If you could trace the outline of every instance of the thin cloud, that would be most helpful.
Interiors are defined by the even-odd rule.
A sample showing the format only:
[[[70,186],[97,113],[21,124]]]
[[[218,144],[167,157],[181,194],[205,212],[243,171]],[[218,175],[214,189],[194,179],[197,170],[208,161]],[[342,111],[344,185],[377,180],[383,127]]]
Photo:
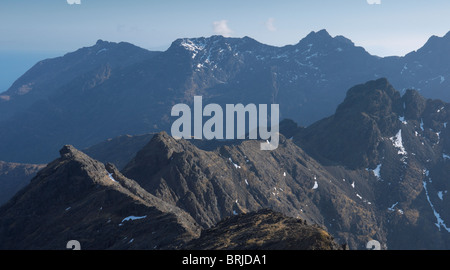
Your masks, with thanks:
[[[381,4],[381,0],[367,0],[367,3],[370,5],[375,5],[373,4],[380,5]]]
[[[79,5],[81,4],[81,0],[67,0],[67,3],[70,5],[76,4]]]
[[[267,30],[273,32],[277,30],[277,29],[274,24],[275,23],[275,19],[274,18],[270,18],[266,21],[265,25]]]
[[[228,26],[228,21],[226,20],[220,20],[222,21],[217,21],[213,22],[213,29],[215,34],[221,35],[225,37],[230,37],[233,32]]]

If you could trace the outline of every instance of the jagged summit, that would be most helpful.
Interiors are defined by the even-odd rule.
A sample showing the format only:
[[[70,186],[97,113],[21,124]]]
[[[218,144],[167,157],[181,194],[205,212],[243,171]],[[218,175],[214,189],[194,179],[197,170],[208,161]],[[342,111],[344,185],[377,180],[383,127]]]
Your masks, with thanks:
[[[313,46],[318,47],[315,49],[317,52],[317,48],[321,51],[325,53],[326,52],[334,51],[341,52],[345,50],[348,50],[352,48],[358,48],[359,51],[363,48],[356,47],[354,43],[349,39],[345,37],[340,35],[332,37],[326,29],[321,30],[316,32],[314,31],[310,32],[306,37],[300,40],[296,46],[301,47],[309,46],[309,47]]]
[[[318,122],[305,129],[299,139],[304,147],[311,150],[314,156],[324,161],[326,160],[340,163],[352,168],[376,166],[381,158],[379,148],[382,142],[398,134],[399,130],[409,129],[414,139],[420,134],[427,136],[426,126],[433,125],[432,129],[437,133],[443,132],[447,116],[446,109],[448,105],[439,101],[425,100],[416,90],[408,90],[403,96],[391,85],[387,79],[383,78],[352,87],[347,93],[345,100],[339,105],[334,115]],[[428,134],[429,144],[433,145],[438,141],[434,135]],[[422,148],[422,145],[416,145],[416,149]],[[406,130],[401,135],[406,136]]]
[[[60,152],[61,158],[72,158],[76,155],[80,153],[76,148],[71,145],[66,145],[58,152]]]
[[[352,114],[363,113],[376,117],[383,121],[393,112],[400,112],[399,106],[401,105],[399,101],[401,98],[400,94],[389,82],[386,78],[380,78],[380,79],[367,82],[351,88],[347,93],[346,97],[342,103],[338,107],[335,114],[336,117],[344,116],[348,116],[348,113]]]
[[[441,68],[443,64],[447,62],[449,58],[450,46],[450,31],[443,36],[437,36],[435,35],[431,36],[421,48],[406,55],[405,58],[419,58],[413,60],[420,60],[422,65],[426,63],[434,68]],[[446,74],[439,74],[443,76]],[[445,68],[448,70],[448,67]]]
[[[6,204],[0,208],[0,239],[1,237],[0,249],[65,249],[67,241],[75,239],[79,241],[83,249],[169,249],[174,248],[199,235],[199,227],[189,215],[177,207],[168,204],[148,193],[133,181],[125,177],[111,164],[105,165],[87,156],[68,144],[61,149],[61,158],[57,159],[39,172],[29,185],[17,194]]]
[[[318,31],[312,31],[303,39],[308,40],[319,40],[328,39],[332,39],[331,35],[330,35],[326,29],[322,29]]]

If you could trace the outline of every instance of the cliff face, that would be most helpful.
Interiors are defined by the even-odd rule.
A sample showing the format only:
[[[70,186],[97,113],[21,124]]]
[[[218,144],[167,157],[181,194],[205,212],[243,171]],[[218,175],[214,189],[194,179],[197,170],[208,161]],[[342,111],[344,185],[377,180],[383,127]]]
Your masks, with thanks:
[[[294,141],[308,153],[322,163],[332,167],[342,166],[353,171],[367,170],[371,175],[365,183],[360,195],[366,198],[370,193],[377,208],[377,216],[382,218],[387,232],[388,247],[401,249],[406,248],[447,249],[449,236],[447,226],[448,220],[446,208],[449,202],[446,197],[448,186],[450,132],[447,125],[450,120],[450,104],[437,100],[425,99],[417,91],[408,90],[402,97],[385,78],[356,86],[349,90],[346,99],[337,109],[335,114],[306,128],[297,130]],[[411,243],[411,234],[415,235],[416,243]]]

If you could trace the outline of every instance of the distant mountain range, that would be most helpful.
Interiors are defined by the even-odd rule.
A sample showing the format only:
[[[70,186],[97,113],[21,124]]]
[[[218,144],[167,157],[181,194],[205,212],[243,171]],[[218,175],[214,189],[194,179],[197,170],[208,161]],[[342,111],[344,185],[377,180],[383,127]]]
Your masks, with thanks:
[[[195,95],[202,95],[205,103],[232,104],[243,103],[267,104],[280,103],[281,117],[291,119],[303,126],[307,126],[334,113],[339,103],[343,101],[347,89],[362,82],[385,77],[403,94],[408,89],[417,89],[424,97],[450,101],[449,81],[450,33],[441,38],[433,36],[422,48],[403,57],[388,57],[382,58],[372,55],[343,36],[332,37],[324,30],[316,32],[312,32],[297,44],[280,47],[268,46],[248,37],[240,38],[226,38],[221,36],[177,39],[165,52],[151,52],[127,43],[112,43],[99,40],[94,46],[83,48],[60,57],[41,61],[22,76],[5,92],[0,94],[0,160],[25,163],[46,163],[56,158],[55,153],[64,145],[68,143],[82,149],[110,138],[126,134],[145,134],[153,132],[168,131],[171,121],[170,110],[173,105],[181,102],[191,104]]]

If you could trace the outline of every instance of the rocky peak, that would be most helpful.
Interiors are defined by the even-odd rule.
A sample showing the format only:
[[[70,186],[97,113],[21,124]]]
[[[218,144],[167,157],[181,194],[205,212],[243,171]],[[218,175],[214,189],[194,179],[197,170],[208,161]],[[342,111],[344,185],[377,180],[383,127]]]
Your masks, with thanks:
[[[295,45],[298,50],[304,51],[304,49],[311,53],[320,53],[326,55],[331,53],[342,52],[346,50],[357,48],[353,42],[343,36],[337,36],[333,37],[324,29],[317,32],[312,31],[296,45]],[[368,54],[364,49],[360,48],[359,47],[358,51],[362,51]]]
[[[447,33],[447,34],[441,37],[434,35],[429,38],[425,44],[419,51],[427,52],[431,50],[437,50],[448,49],[448,48],[450,45],[450,32]]]
[[[421,67],[425,66],[429,69],[419,69],[416,71],[424,74],[416,74],[421,77],[426,75],[429,80],[432,73],[429,72],[439,70],[441,74],[438,75],[443,76],[448,75],[449,68],[444,64],[450,61],[450,31],[447,34],[441,37],[433,35],[427,41],[421,48],[406,55],[405,59],[411,68],[418,64],[420,68]]]
[[[28,186],[14,196],[7,204],[0,208],[0,239],[1,237],[0,249],[64,249],[67,241],[74,239],[79,241],[83,249],[160,249],[173,248],[199,235],[199,227],[191,217],[179,208],[168,204],[145,191],[134,181],[125,177],[111,164],[106,165],[89,157],[70,145],[66,145],[60,151],[61,157],[48,165],[45,169],[41,170]]]
[[[392,137],[402,127],[398,117],[403,115],[402,100],[399,92],[395,90],[391,84],[384,78],[379,79],[355,86],[348,90],[346,98],[338,107],[334,115],[314,124],[302,131],[298,143],[306,149],[308,149],[313,156],[324,162],[336,162],[347,166],[351,168],[358,168],[372,166],[378,159],[378,146],[383,137]]]
[[[76,149],[76,148],[71,145],[65,145],[65,147],[64,145],[60,151],[60,154],[61,158],[70,159],[75,158],[75,157],[80,155],[82,153]]]
[[[326,29],[322,29],[316,32],[315,31],[311,31],[304,39],[306,41],[322,41],[332,39],[331,35],[330,35]]]
[[[383,134],[389,133],[394,126],[397,125],[398,114],[402,114],[402,106],[400,93],[394,89],[394,87],[384,78],[372,81],[352,87],[347,93],[345,100],[338,107],[335,114],[336,120],[349,121],[353,118],[362,115],[374,120]]]

